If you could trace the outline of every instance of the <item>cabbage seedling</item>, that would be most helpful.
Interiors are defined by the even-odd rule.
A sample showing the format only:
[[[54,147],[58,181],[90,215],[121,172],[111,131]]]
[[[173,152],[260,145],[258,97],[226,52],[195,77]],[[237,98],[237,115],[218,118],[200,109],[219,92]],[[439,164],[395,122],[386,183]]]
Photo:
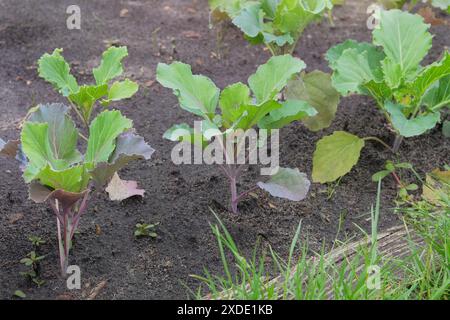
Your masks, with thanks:
[[[254,127],[268,130],[279,129],[294,121],[316,115],[316,110],[305,101],[297,100],[280,100],[280,93],[291,78],[306,67],[303,61],[288,55],[272,57],[266,64],[260,66],[254,74],[249,77],[248,84],[236,83],[228,86],[221,92],[209,78],[199,75],[193,75],[190,66],[180,62],[175,62],[169,65],[160,63],[157,68],[157,81],[165,87],[172,89],[178,100],[181,108],[201,118],[201,130],[195,130],[185,123],[176,125],[165,132],[164,137],[172,141],[181,141],[185,143],[191,143],[199,149],[207,150],[211,146],[219,145],[222,151],[221,156],[216,162],[230,182],[231,198],[231,209],[234,213],[238,213],[238,202],[248,194],[250,190],[239,194],[237,190],[237,181],[241,174],[244,163],[238,164],[238,158],[244,159],[246,135],[237,136],[237,132],[246,133]],[[254,188],[260,187],[274,196],[299,201],[305,198],[310,184],[305,175],[297,169],[280,168],[267,183],[260,182]],[[249,155],[255,150],[249,150]],[[222,142],[227,139],[227,143]]]
[[[102,98],[101,103],[106,107],[110,102],[130,97],[137,91],[137,85],[129,80],[115,82],[109,87],[109,81],[123,72],[121,61],[126,54],[126,48],[116,48],[112,47],[105,52],[100,66],[93,71],[96,84],[79,86],[70,72],[69,66],[60,54],[62,50],[56,49],[52,55],[46,54],[39,60],[39,74],[54,85],[71,102],[71,108],[62,104],[39,105],[31,109],[23,124],[20,139],[6,142],[0,139],[0,155],[20,160],[24,180],[29,186],[29,198],[37,203],[48,202],[56,217],[61,271],[64,277],[69,261],[69,251],[73,237],[83,215],[87,210],[89,199],[93,189],[101,190],[109,183],[110,198],[120,200],[138,194],[142,194],[144,190],[137,190],[135,181],[123,181],[118,178],[117,172],[131,161],[138,159],[149,159],[154,151],[141,137],[135,134],[132,121],[116,110],[104,110],[90,122],[95,102]],[[78,130],[69,112],[74,111],[88,128],[88,133],[85,137]],[[86,148],[83,155],[79,150],[78,137],[83,137],[86,141]]]
[[[370,96],[377,102],[378,109],[382,112],[395,133],[396,137],[392,148],[376,137],[361,138],[347,132],[339,131],[320,140],[317,145],[313,160],[313,180],[320,183],[331,182],[348,173],[359,160],[360,152],[368,140],[376,140],[396,153],[404,137],[418,136],[435,127],[440,120],[442,111],[450,106],[450,53],[446,50],[440,60],[423,67],[421,62],[430,50],[432,43],[432,36],[428,31],[429,25],[425,24],[422,17],[398,10],[381,11],[380,25],[373,32],[373,44],[349,40],[330,49],[326,56],[333,71],[332,82],[335,88],[343,95],[358,94]]]
[[[260,0],[256,1],[236,0],[209,0],[212,16],[219,16],[224,14],[232,19],[232,23],[238,27],[244,34],[246,39],[252,44],[263,44],[270,50],[273,55],[291,54],[295,48],[297,43],[306,27],[311,23],[322,19],[326,11],[331,12],[334,1],[330,0]]]

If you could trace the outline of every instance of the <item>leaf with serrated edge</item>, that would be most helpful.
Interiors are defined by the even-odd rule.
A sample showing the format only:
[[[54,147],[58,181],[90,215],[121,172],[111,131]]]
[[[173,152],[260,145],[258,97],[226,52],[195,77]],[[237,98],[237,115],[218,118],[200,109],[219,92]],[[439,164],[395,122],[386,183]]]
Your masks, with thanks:
[[[51,55],[47,53],[42,56],[38,61],[38,68],[39,76],[49,82],[57,88],[62,95],[67,96],[70,94],[78,92],[78,85],[75,78],[70,73],[70,68],[69,64],[65,61],[61,54],[63,51],[63,49],[55,49]]]
[[[135,181],[129,181],[120,179],[119,174],[115,173],[109,184],[106,189],[109,195],[111,201],[120,201],[124,200],[133,196],[144,196],[145,190],[141,189],[138,189],[137,182]]]
[[[89,86],[87,85],[81,86],[78,92],[73,94],[69,95],[69,100],[76,105],[79,109],[86,123],[89,123],[90,118],[94,105],[98,100],[102,98],[108,94],[108,84],[97,86]]]
[[[159,83],[165,87],[173,90],[174,94],[178,97],[181,108],[200,116],[206,117],[214,115],[219,98],[220,91],[216,86],[209,78],[199,75],[193,75],[189,65],[179,62],[175,62],[169,65],[163,63],[159,63],[157,69],[157,74],[156,78]]]
[[[81,161],[81,153],[77,150],[78,132],[74,123],[68,115],[69,108],[63,104],[53,103],[55,104],[39,105],[29,116],[28,121],[35,123],[48,123],[48,134],[47,138],[54,158],[57,159],[63,160],[69,164],[75,163]]]
[[[290,55],[284,55],[280,56],[271,57],[268,62],[258,67],[257,71],[252,75],[248,79],[249,86],[255,96],[257,103],[260,104],[272,99],[286,86],[288,81],[296,74],[303,70],[306,66],[303,61]]]
[[[121,47],[116,47],[112,46],[105,51],[102,55],[102,59],[101,63],[99,67],[93,69],[93,74],[96,81],[97,85],[102,85],[107,83],[114,78],[120,76],[123,72],[122,61],[128,54],[127,48],[123,46]]]
[[[126,79],[126,80],[118,82],[114,82],[110,89],[109,90],[108,96],[108,100],[113,101],[118,101],[123,99],[127,99],[131,97],[137,92],[139,87],[137,83],[132,81],[128,79]]]
[[[361,150],[365,145],[364,140],[352,134],[342,131],[335,131],[332,135],[322,138],[317,144],[313,157],[313,172],[312,177],[314,182],[324,183],[334,181],[348,173],[359,160]]]
[[[82,177],[84,173],[84,166],[80,165],[74,166],[64,170],[53,170],[49,164],[42,169],[36,177],[40,182],[41,184],[52,188],[56,190],[63,190],[69,192],[77,193],[81,192],[82,184]]]
[[[250,37],[256,37],[259,33],[263,31],[264,27],[264,12],[261,8],[261,6],[259,3],[255,3],[248,6],[241,10],[239,14],[232,20],[233,24],[237,26],[243,32]]]
[[[262,189],[268,192],[273,196],[286,199],[293,201],[300,201],[306,198],[308,192],[310,187],[310,182],[307,178],[306,174],[300,172],[297,168],[293,169],[287,168],[279,168],[277,172],[270,177],[269,181],[265,182],[258,182],[258,186]]]
[[[390,10],[388,11],[381,11],[380,16],[380,24],[373,32],[373,43],[383,47],[390,70],[396,69],[401,74],[396,77],[408,79],[416,74],[420,63],[426,55],[431,47],[432,37],[428,31],[429,25],[425,24],[421,16],[412,14],[398,10]]]
[[[126,130],[132,128],[132,121],[123,116],[119,111],[116,110],[112,111],[104,111],[97,116],[92,122],[89,129],[90,133],[88,141],[87,151],[85,157],[85,162],[96,163],[107,162],[110,156],[114,150],[116,145],[115,144],[117,137]]]
[[[97,188],[101,188],[111,179],[115,172],[126,166],[130,162],[134,160],[141,159],[149,160],[154,152],[155,150],[146,143],[143,138],[131,132],[122,133],[117,139],[116,147],[108,162],[104,162],[97,165],[90,173],[95,182]]]

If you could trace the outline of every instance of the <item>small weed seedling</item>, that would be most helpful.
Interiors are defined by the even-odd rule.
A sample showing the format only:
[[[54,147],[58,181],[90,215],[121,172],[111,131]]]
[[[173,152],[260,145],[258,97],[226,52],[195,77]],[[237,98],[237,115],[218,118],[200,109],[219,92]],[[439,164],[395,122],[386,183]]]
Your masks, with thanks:
[[[157,238],[158,235],[157,234],[155,231],[156,227],[160,224],[158,223],[154,224],[138,223],[135,228],[134,235],[137,238],[142,237],[146,237]]]
[[[252,44],[264,44],[270,51],[274,55],[292,54],[298,41],[306,28],[310,23],[321,20],[327,10],[331,19],[331,11],[335,1],[329,0],[259,0],[255,1],[241,0],[209,0],[212,19],[220,20],[224,17],[231,18],[233,24],[237,26],[244,34],[246,39]]]
[[[304,173],[300,173],[298,169],[280,168],[267,183],[260,182],[253,188],[238,195],[237,188],[237,180],[241,175],[243,167],[246,161],[238,161],[245,159],[246,143],[248,131],[255,127],[268,130],[279,129],[296,120],[316,115],[317,111],[305,101],[297,100],[289,100],[282,101],[279,97],[281,92],[291,78],[305,68],[304,62],[289,55],[272,57],[266,64],[259,66],[255,74],[251,75],[248,80],[249,86],[242,83],[236,83],[227,87],[221,92],[209,78],[198,75],[193,75],[190,66],[176,61],[170,65],[164,64],[159,64],[157,70],[157,79],[163,86],[171,89],[178,98],[181,108],[202,118],[201,125],[201,130],[195,130],[187,124],[175,125],[164,134],[164,138],[174,141],[180,141],[180,145],[193,143],[196,148],[208,154],[218,149],[222,151],[220,156],[216,154],[214,163],[218,164],[229,181],[231,193],[231,209],[236,214],[238,210],[238,202],[252,190],[259,187],[267,191],[274,196],[299,201],[305,198],[309,189],[310,183]],[[267,143],[267,131],[265,137],[255,137],[262,144]],[[249,150],[249,157],[256,150]],[[221,112],[217,113],[217,105]]]
[[[20,140],[5,142],[0,139],[0,154],[20,160],[25,182],[29,184],[29,198],[37,203],[49,202],[56,218],[61,271],[65,277],[73,237],[79,225],[81,216],[86,212],[92,188],[101,190],[108,184],[107,190],[112,200],[121,200],[137,194],[143,195],[143,190],[136,189],[137,182],[123,181],[118,177],[117,172],[131,161],[138,159],[149,159],[154,151],[142,138],[134,133],[132,121],[116,110],[104,110],[90,123],[94,102],[106,95],[101,103],[106,106],[112,101],[131,96],[136,90],[136,86],[129,81],[115,82],[109,87],[107,82],[123,73],[121,60],[126,54],[126,48],[110,48],[104,53],[100,66],[93,71],[97,84],[93,86],[79,86],[70,72],[69,66],[60,54],[62,50],[56,49],[52,55],[45,54],[39,61],[39,74],[54,85],[59,91],[71,101],[71,109],[63,104],[55,104],[39,105],[31,110],[23,124]],[[88,127],[88,135],[84,136],[77,129],[69,113],[72,109]],[[84,155],[78,150],[78,137],[84,137],[87,145]]]
[[[379,109],[384,115],[396,134],[396,138],[392,148],[376,137],[368,137],[362,138],[343,131],[338,131],[319,140],[313,159],[313,181],[322,183],[331,182],[348,173],[358,161],[366,141],[373,140],[381,143],[396,154],[404,137],[418,136],[435,127],[440,120],[442,111],[450,105],[450,53],[445,51],[441,60],[424,67],[419,64],[431,48],[432,36],[428,31],[429,25],[424,23],[422,17],[398,10],[381,11],[380,25],[373,32],[373,44],[349,40],[329,50],[326,57],[333,71],[332,80],[334,86],[342,95],[359,94],[371,96],[377,103]]]
[[[389,175],[392,175],[399,189],[398,194],[399,200],[404,202],[410,198],[409,192],[418,190],[418,185],[414,183],[408,183],[404,181],[400,178],[399,170],[407,169],[413,172],[418,176],[412,165],[409,163],[393,163],[392,161],[388,161],[385,166],[385,169],[376,173],[372,177],[373,182],[377,182],[385,178]]]
[[[36,249],[40,247],[41,245],[47,243],[41,237],[37,236],[29,236],[29,240]]]

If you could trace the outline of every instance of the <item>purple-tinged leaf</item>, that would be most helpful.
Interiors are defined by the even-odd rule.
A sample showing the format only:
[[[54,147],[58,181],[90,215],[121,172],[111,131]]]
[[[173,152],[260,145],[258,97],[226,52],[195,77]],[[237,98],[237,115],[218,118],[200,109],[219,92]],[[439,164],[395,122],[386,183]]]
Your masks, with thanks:
[[[84,197],[88,190],[78,193],[69,192],[62,190],[52,190],[46,187],[35,181],[29,184],[29,198],[37,203],[43,203],[49,200],[58,200],[59,206],[60,204],[61,211],[67,210],[73,207],[80,199]]]
[[[110,158],[109,162],[100,163],[91,171],[91,175],[95,183],[97,188],[101,188],[109,182],[115,173],[125,166],[131,161],[139,159],[149,160],[155,150],[146,143],[143,138],[129,131],[122,134],[117,138],[116,147]]]
[[[120,179],[119,174],[115,173],[112,178],[106,190],[109,194],[110,200],[115,201],[120,201],[124,200],[133,196],[144,196],[145,190],[139,189],[136,181],[129,181]]]
[[[268,192],[273,196],[288,199],[294,201],[299,201],[303,200],[306,196],[309,190],[310,186],[310,182],[307,178],[306,174],[300,172],[297,168],[293,169],[287,168],[281,168],[266,182],[258,182],[258,186],[262,189]]]

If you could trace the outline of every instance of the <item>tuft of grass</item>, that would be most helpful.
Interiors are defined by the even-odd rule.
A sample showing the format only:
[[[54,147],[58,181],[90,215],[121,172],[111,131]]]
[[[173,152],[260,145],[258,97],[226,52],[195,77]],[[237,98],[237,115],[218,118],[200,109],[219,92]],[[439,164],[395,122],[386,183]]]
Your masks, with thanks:
[[[360,229],[365,240],[355,243],[335,241],[339,245],[327,254],[324,249],[311,255],[307,241],[300,243],[301,227],[301,220],[296,230],[287,258],[285,260],[271,248],[258,254],[259,243],[256,245],[251,258],[246,258],[241,252],[226,228],[214,212],[217,224],[210,226],[217,240],[224,274],[214,275],[205,268],[203,276],[193,275],[201,284],[197,290],[190,293],[197,299],[271,300],[275,299],[318,300],[332,299],[339,300],[363,300],[448,299],[449,287],[449,261],[450,254],[448,245],[449,225],[448,216],[432,215],[431,207],[415,213],[421,217],[419,225],[427,231],[419,232],[420,240],[407,230],[407,245],[406,256],[395,256],[395,249],[392,254],[383,255],[378,246],[378,225],[380,210],[381,182],[379,181],[375,207],[371,207],[371,230],[369,235]],[[273,262],[267,266],[267,257]],[[277,277],[270,277],[275,273]]]

